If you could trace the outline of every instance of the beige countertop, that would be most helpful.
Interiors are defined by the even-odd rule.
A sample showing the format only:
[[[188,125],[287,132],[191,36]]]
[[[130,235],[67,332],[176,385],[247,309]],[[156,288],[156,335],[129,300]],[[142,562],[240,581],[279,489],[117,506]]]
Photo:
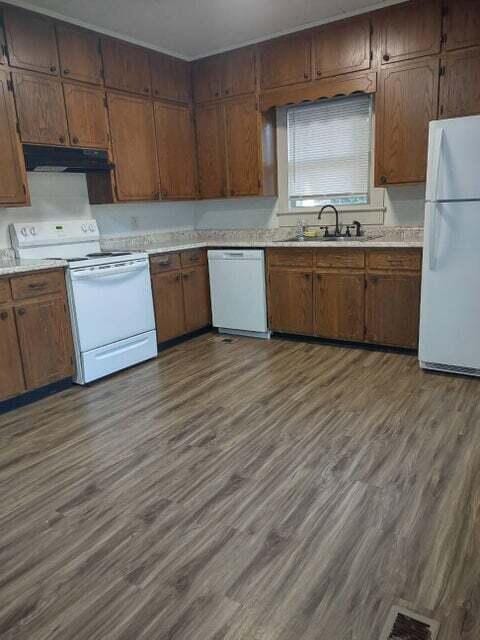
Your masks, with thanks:
[[[46,270],[54,268],[62,268],[67,266],[67,262],[60,260],[29,260],[5,257],[0,257],[0,276],[10,276],[29,272]]]

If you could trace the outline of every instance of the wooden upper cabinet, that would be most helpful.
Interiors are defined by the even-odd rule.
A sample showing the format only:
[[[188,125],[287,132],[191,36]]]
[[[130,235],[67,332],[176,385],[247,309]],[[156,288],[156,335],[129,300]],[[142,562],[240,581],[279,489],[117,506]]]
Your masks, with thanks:
[[[310,31],[303,31],[259,44],[260,85],[262,89],[269,89],[304,82],[311,79],[311,66],[312,36]]]
[[[177,270],[152,275],[152,285],[156,320],[157,340],[159,343],[167,341],[183,335],[187,332],[185,321],[185,314],[181,271]]]
[[[98,34],[88,31],[66,24],[61,23],[56,25],[57,36],[60,60],[60,74],[65,78],[95,84],[103,84],[102,69],[102,63],[100,49],[100,38]]]
[[[418,342],[421,275],[417,274],[367,274],[366,305],[366,341],[385,345],[416,349]]]
[[[68,133],[64,99],[61,82],[56,79],[39,74],[19,71],[12,74],[21,138],[24,143],[55,145],[59,146],[68,144]]]
[[[314,273],[314,335],[325,338],[358,341],[363,341],[364,337],[365,307],[365,277],[363,273]]]
[[[228,52],[223,54],[224,62],[223,71],[222,95],[225,97],[254,93],[256,89],[256,47],[250,46]]]
[[[460,51],[456,51],[445,56],[442,62],[444,69],[440,82],[440,118],[460,117],[480,114],[480,47]]]
[[[25,303],[15,308],[16,322],[22,357],[24,373],[27,389],[32,390],[69,377],[73,375],[73,356],[70,322],[67,310],[66,301],[63,297],[53,297],[49,299]]]
[[[101,43],[105,80],[105,85],[110,88],[141,94],[148,96],[151,94],[151,84],[149,58],[149,52],[143,48],[118,40],[107,38],[102,38]]]
[[[17,334],[14,311],[12,307],[5,306],[5,307],[0,306],[0,360],[1,364],[0,371],[0,402],[15,396],[19,395],[25,391],[25,384],[23,374],[22,364]]]
[[[153,200],[158,199],[158,173],[153,106],[150,101],[131,96],[109,92],[107,95],[109,119],[113,153],[115,160],[115,176],[117,196],[119,201]]]
[[[290,268],[276,268],[269,271],[268,303],[270,327],[273,331],[306,335],[313,335],[313,295],[312,272]]]
[[[313,50],[314,76],[318,78],[334,76],[369,69],[371,64],[371,26],[369,17],[360,17],[325,25],[313,31]]]
[[[224,69],[224,58],[220,55],[216,55],[195,62],[193,68],[193,84],[194,98],[196,102],[204,102],[221,98],[222,96],[222,84]]]
[[[376,98],[376,182],[378,186],[389,184],[424,182],[426,175],[429,122],[437,118],[438,104],[438,92],[439,62],[438,58],[425,58],[425,59],[391,65],[380,72],[378,91]]]
[[[225,121],[228,179],[228,183],[231,196],[257,195],[261,192],[262,186],[260,175],[260,164],[261,144],[259,118],[256,96],[249,96],[245,98],[239,98],[225,103]]]
[[[209,284],[208,268],[205,266],[188,269],[184,269],[182,273],[186,328],[187,332],[195,331],[209,325],[211,321],[210,289]]]
[[[79,84],[64,82],[63,86],[71,146],[87,147],[105,149],[109,148],[108,125],[105,101],[105,93],[103,89]]]
[[[191,66],[189,62],[169,56],[164,54],[151,52],[150,57],[152,88],[153,97],[187,103],[192,101]]]
[[[380,31],[381,61],[382,65],[440,53],[441,44],[442,12],[441,0],[412,0],[406,3],[389,7],[379,13],[377,18]]]
[[[16,128],[16,118],[13,94],[9,89],[8,81],[10,76],[6,71],[0,69],[0,197],[0,206],[5,205],[24,204],[28,203],[24,160],[23,153]]]
[[[165,199],[194,199],[197,194],[195,140],[192,109],[188,106],[159,103],[154,103],[154,109],[161,195]]]
[[[445,47],[448,51],[476,45],[480,45],[480,2],[477,0],[449,0],[446,7],[445,26]]]
[[[54,75],[59,75],[59,65],[54,24],[53,20],[45,16],[9,6],[5,6],[3,10],[9,62],[11,66]]]
[[[225,135],[224,126],[224,109],[222,104],[214,103],[196,107],[195,115],[196,123],[196,142],[198,165],[199,192],[202,198],[219,198],[227,196],[226,187]]]

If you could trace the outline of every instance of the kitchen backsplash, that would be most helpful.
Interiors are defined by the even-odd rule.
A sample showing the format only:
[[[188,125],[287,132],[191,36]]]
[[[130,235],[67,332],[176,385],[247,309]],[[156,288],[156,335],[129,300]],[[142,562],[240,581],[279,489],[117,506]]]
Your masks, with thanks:
[[[243,198],[226,200],[174,203],[147,203],[91,206],[89,203],[85,176],[81,174],[28,173],[28,179],[32,203],[30,207],[0,209],[0,251],[11,248],[8,227],[11,222],[33,222],[41,220],[66,220],[76,218],[95,218],[105,239],[118,238],[124,247],[126,238],[155,238],[161,237],[166,242],[178,237],[188,240],[199,237],[199,232],[206,231],[221,234],[238,235],[237,231],[246,231],[248,238],[257,233],[262,240],[273,232],[277,238],[292,236],[292,227],[279,228],[277,209],[278,203],[275,198]],[[384,225],[380,227],[383,234],[415,233],[415,227],[423,226],[423,216],[425,192],[424,185],[408,185],[387,189],[385,201]],[[376,233],[377,225],[368,225],[369,233]]]

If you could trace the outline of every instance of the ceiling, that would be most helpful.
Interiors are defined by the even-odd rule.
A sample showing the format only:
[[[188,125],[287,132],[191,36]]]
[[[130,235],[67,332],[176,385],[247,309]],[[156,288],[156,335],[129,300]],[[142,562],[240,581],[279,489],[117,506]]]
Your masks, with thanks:
[[[189,59],[194,59],[213,53],[226,50],[312,25],[401,1],[397,0],[167,0],[33,0],[6,0],[10,3],[40,11],[131,40],[137,43]]]

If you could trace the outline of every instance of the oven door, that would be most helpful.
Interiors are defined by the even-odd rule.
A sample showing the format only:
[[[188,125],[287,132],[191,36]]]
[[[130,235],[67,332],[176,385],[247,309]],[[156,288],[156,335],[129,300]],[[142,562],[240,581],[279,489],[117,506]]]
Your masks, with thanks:
[[[144,259],[125,263],[111,264],[94,267],[69,270],[70,302],[72,306],[77,344],[81,352],[85,352],[154,330],[155,324],[153,302],[148,261]]]

